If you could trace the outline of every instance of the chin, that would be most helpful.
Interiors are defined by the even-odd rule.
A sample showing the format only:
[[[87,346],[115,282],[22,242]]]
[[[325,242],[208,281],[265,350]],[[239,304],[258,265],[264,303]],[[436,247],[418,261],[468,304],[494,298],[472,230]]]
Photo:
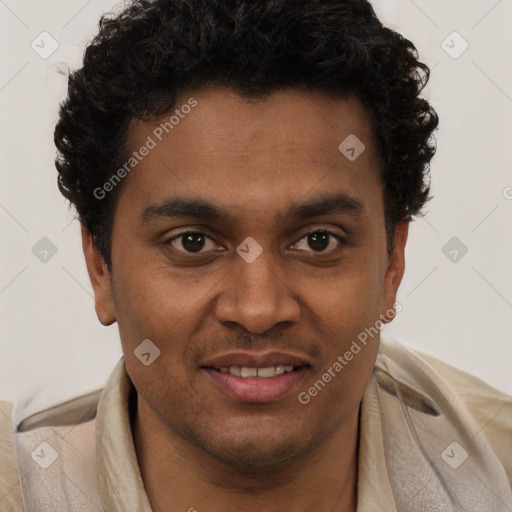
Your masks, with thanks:
[[[283,429],[278,431],[274,425],[272,429],[255,426],[243,429],[239,427],[235,429],[227,429],[220,433],[210,432],[207,439],[203,439],[198,444],[215,459],[231,467],[235,467],[240,471],[253,474],[262,473],[267,473],[280,470],[310,449],[312,444],[311,439],[307,439],[304,433],[300,434]]]

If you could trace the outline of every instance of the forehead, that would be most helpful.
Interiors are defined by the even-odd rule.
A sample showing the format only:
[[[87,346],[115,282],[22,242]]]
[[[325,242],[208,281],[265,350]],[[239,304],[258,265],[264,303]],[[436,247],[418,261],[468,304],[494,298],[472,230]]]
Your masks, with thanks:
[[[369,117],[357,97],[335,98],[318,93],[291,91],[276,92],[264,99],[248,100],[231,90],[210,88],[181,94],[171,112],[152,122],[132,121],[128,140],[129,151],[136,151],[148,144],[152,147],[125,180],[124,200],[141,211],[170,197],[182,196],[206,199],[226,205],[240,213],[279,208],[283,203],[297,204],[299,199],[309,195],[313,197],[325,192],[341,191],[367,202],[374,195],[374,201],[380,202],[380,182],[376,146]]]

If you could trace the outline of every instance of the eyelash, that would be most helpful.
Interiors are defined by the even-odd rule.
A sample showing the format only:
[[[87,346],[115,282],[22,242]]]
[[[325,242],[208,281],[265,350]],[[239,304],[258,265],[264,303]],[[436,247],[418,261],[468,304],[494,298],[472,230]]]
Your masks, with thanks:
[[[209,239],[218,245],[221,245],[213,238],[207,234],[203,232],[199,231],[186,231],[176,235],[169,239],[163,242],[163,246],[169,246],[174,241],[187,235],[200,235],[204,237]],[[345,245],[347,243],[345,239],[339,235],[329,230],[325,229],[317,229],[308,232],[302,235],[293,245],[296,244],[309,235],[318,233],[327,234],[336,239],[341,245]],[[179,253],[193,255],[208,254],[208,252],[195,252],[183,251],[177,250]],[[314,251],[305,251],[320,254],[325,254],[333,251],[322,251],[318,252]]]

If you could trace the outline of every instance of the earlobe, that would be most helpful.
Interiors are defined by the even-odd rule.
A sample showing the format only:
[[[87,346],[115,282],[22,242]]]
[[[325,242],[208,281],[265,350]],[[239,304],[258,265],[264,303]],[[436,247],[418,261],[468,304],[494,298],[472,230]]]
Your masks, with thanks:
[[[110,273],[103,258],[94,244],[90,233],[82,223],[81,225],[82,245],[87,268],[92,287],[93,287],[95,302],[95,310],[99,320],[103,325],[107,326],[113,324],[116,320],[115,308],[113,298]]]
[[[404,273],[405,267],[405,247],[407,242],[409,222],[401,222],[395,226],[393,247],[389,257],[388,266],[386,271],[385,282],[384,299],[381,313],[381,317],[384,322],[388,323],[392,321],[396,314],[395,306],[396,300],[396,295]]]

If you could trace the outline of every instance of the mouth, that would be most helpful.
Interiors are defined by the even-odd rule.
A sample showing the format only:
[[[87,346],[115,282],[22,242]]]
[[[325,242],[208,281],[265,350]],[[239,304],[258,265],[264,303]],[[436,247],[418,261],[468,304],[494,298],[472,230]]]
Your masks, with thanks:
[[[270,366],[262,368],[250,367],[239,367],[235,366],[215,368],[205,368],[217,371],[221,373],[227,373],[244,378],[251,378],[266,379],[271,378],[298,370],[301,367],[278,365],[276,366]]]
[[[201,367],[201,371],[205,373],[213,384],[225,394],[236,401],[257,403],[277,401],[290,394],[294,388],[298,387],[311,367],[308,361],[303,357],[287,353],[273,351],[261,353],[240,352],[224,354],[206,362]]]

